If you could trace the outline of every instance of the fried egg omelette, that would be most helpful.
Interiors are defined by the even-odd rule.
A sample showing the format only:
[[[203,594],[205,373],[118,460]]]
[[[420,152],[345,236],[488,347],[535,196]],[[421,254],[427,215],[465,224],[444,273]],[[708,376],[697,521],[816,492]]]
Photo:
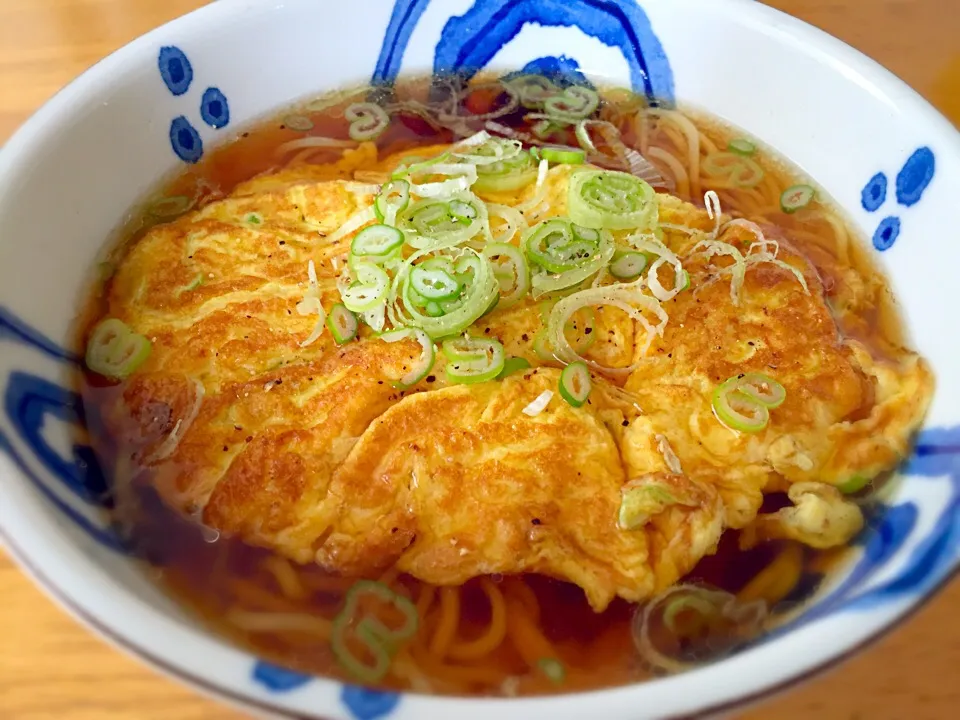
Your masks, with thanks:
[[[500,341],[507,356],[526,359],[529,369],[470,385],[450,381],[442,352],[427,375],[408,388],[396,385],[422,355],[415,339],[386,342],[364,324],[355,340],[339,345],[304,302],[311,297],[326,309],[341,301],[339,284],[356,231],[337,234],[344,224],[374,203],[379,189],[353,179],[355,169],[373,167],[386,178],[406,160],[403,153],[377,161],[375,145],[365,142],[334,165],[292,167],[244,182],[231,195],[147,232],[127,251],[108,287],[104,317],[116,318],[150,341],[149,358],[117,389],[104,409],[104,423],[169,506],[228,536],[346,576],[365,577],[392,566],[430,584],[457,585],[480,575],[537,573],[577,584],[598,613],[617,597],[641,602],[671,586],[716,549],[724,529],[739,529],[744,546],[787,537],[821,549],[845,544],[861,529],[864,518],[842,489],[854,480],[868,480],[894,468],[907,451],[933,393],[933,377],[924,360],[903,347],[879,354],[841,332],[823,284],[856,272],[827,257],[808,257],[787,237],[763,228],[777,246],[776,261],[750,262],[756,231],[666,194],[656,194],[663,245],[683,263],[690,286],[659,305],[668,320],[657,333],[612,303],[599,307],[585,332],[595,336],[581,354],[593,367],[590,397],[579,407],[555,394],[565,362],[537,345],[561,296],[549,293],[488,312],[471,325],[470,335]],[[786,393],[759,432],[741,432],[718,419],[714,393],[727,380],[754,374],[774,377]],[[575,168],[560,164],[522,192],[477,192],[488,203],[515,208],[530,226],[564,215]],[[844,308],[870,302],[870,288],[854,277],[844,284]],[[765,493],[786,492],[792,505],[772,513],[760,512]],[[735,248],[746,261],[735,265],[716,248]]]

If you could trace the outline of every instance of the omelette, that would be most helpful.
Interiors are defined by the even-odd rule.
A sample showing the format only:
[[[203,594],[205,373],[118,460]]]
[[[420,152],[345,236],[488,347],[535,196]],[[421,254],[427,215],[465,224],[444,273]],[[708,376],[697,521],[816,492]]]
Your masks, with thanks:
[[[530,293],[511,306],[495,306],[470,324],[469,335],[498,342],[507,357],[526,360],[515,373],[467,383],[451,380],[451,357],[439,351],[428,372],[411,384],[401,382],[421,360],[424,347],[411,335],[388,343],[368,321],[349,342],[338,343],[321,314],[342,301],[356,232],[378,220],[363,214],[409,153],[378,159],[374,144],[364,142],[331,166],[297,165],[244,182],[231,195],[146,232],[125,254],[108,286],[103,318],[117,319],[150,344],[141,365],[114,388],[102,418],[138,471],[173,509],[221,533],[347,577],[370,577],[392,566],[432,585],[458,585],[479,575],[535,573],[575,583],[598,613],[617,597],[638,603],[668,589],[715,549],[725,529],[737,529],[744,547],[785,537],[822,549],[845,544],[863,527],[863,516],[843,490],[892,469],[907,452],[933,393],[933,378],[925,361],[905,348],[879,354],[841,332],[821,279],[854,272],[824,257],[815,265],[786,236],[737,222],[660,193],[651,198],[661,225],[655,247],[681,264],[689,286],[633,316],[615,302],[602,302],[574,328],[573,351],[589,366],[590,398],[577,405],[556,392],[570,358],[542,343],[567,293]],[[529,226],[567,216],[571,185],[582,168],[559,163],[521,191],[475,191],[490,206],[513,208]],[[760,408],[769,422],[746,432],[717,416],[717,388],[750,377],[774,378],[784,397]],[[761,512],[765,493],[786,493],[791,504],[775,512]],[[845,308],[868,302],[865,284],[850,283]],[[600,272],[594,289],[612,284]],[[448,148],[417,148],[418,156]]]

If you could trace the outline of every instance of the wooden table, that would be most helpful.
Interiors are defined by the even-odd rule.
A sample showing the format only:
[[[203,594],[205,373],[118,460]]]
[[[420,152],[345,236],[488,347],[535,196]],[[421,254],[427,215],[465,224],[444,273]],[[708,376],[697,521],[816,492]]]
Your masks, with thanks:
[[[162,677],[96,639],[55,606],[0,552],[0,718],[7,720],[235,720],[244,717]],[[741,714],[742,720],[807,720],[814,716],[824,719],[922,720],[960,717],[960,618],[960,582],[955,582],[918,614],[866,652],[829,673]],[[199,6],[204,0],[0,0],[0,143],[7,138],[26,117],[68,81],[102,57],[143,32]],[[942,0],[770,0],[772,4],[820,26],[876,58],[933,101],[960,125],[960,15]]]

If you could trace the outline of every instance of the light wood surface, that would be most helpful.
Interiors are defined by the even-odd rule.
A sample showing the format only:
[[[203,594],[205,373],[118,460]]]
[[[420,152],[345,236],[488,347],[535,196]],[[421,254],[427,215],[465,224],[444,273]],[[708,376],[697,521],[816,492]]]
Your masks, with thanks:
[[[245,716],[213,702],[165,678],[95,638],[50,602],[0,551],[0,718],[12,720],[237,720]],[[739,714],[742,720],[922,720],[960,717],[960,614],[960,582],[955,582],[918,614],[869,649],[829,672]],[[151,28],[203,4],[200,0],[0,0],[0,142],[6,139],[27,116],[66,83],[102,57]],[[823,28],[877,59],[930,99],[960,125],[960,16],[953,0],[774,0],[769,3]]]

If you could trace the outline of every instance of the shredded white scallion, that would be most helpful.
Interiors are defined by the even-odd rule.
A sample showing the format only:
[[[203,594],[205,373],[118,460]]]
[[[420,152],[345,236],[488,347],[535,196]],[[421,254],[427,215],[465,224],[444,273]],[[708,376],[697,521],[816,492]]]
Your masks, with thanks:
[[[296,306],[298,314],[302,316],[317,314],[318,318],[309,336],[298,345],[301,347],[305,347],[311,344],[321,336],[326,318],[326,314],[321,303],[319,286],[314,261],[309,259],[308,266],[308,287],[303,298]]]
[[[553,391],[547,390],[538,395],[533,401],[523,408],[522,412],[530,417],[535,417],[542,413],[546,408],[554,395]]]

